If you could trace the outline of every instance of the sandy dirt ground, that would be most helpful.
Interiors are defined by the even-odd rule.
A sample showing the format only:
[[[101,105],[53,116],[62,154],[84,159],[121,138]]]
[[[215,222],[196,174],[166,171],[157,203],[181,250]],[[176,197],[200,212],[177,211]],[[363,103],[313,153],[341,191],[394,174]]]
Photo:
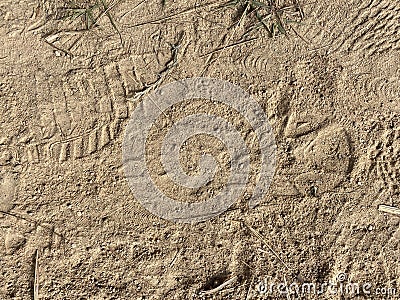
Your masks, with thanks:
[[[220,1],[118,0],[94,1],[0,0],[0,299],[366,299],[400,299],[400,214],[394,209],[400,207],[400,2],[387,0],[257,1]],[[267,193],[256,207],[250,209],[246,202],[247,192],[225,212],[212,219],[194,224],[181,224],[165,220],[147,211],[133,195],[125,178],[122,154],[124,134],[129,118],[144,98],[156,88],[181,79],[201,76],[229,81],[246,91],[261,105],[273,129],[277,146],[275,175]],[[194,137],[181,152],[182,169],[189,175],[195,174],[201,149],[207,148],[220,167],[212,184],[195,192],[179,188],[165,175],[158,154],[168,127],[165,118],[176,122],[200,109],[211,114],[219,111],[233,124],[245,124],[239,114],[223,114],[224,108],[205,99],[196,99],[166,110],[152,130],[146,149],[149,169],[155,184],[166,194],[180,201],[202,201],[216,194],[226,182],[229,160],[224,144],[207,136]],[[306,284],[333,286],[359,284],[359,293],[327,290],[318,294],[301,290]],[[301,291],[281,287],[299,286]],[[391,206],[385,213],[380,205]]]

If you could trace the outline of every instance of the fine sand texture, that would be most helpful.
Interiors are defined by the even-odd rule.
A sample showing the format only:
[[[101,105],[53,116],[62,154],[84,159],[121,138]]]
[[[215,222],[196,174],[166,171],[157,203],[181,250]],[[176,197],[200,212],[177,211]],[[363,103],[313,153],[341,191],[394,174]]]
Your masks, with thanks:
[[[0,300],[106,299],[400,299],[400,2],[387,0],[264,0],[260,1],[156,0],[0,0]],[[259,177],[263,165],[251,126],[240,112],[212,99],[195,99],[182,102],[159,112],[159,117],[150,129],[145,146],[146,165],[153,183],[162,194],[181,202],[200,202],[215,197],[229,182],[231,161],[235,159],[224,142],[210,135],[200,134],[189,138],[179,150],[180,169],[188,176],[198,176],[203,155],[214,157],[218,169],[211,181],[195,189],[179,186],[164,169],[160,155],[164,140],[173,124],[199,112],[224,118],[244,137],[251,164],[246,191],[226,211],[205,221],[186,224],[163,219],[145,209],[132,191],[124,172],[123,149],[125,132],[131,116],[149,95],[166,84],[192,77],[205,77],[228,81],[246,91],[261,107],[273,131],[276,163],[270,186],[257,205],[250,207],[247,202]],[[323,283],[333,285],[360,284],[359,293],[326,291],[320,294],[301,290],[303,284],[315,284],[318,290]],[[299,285],[300,290],[283,293],[279,286]],[[275,283],[273,291],[263,289],[268,284]]]

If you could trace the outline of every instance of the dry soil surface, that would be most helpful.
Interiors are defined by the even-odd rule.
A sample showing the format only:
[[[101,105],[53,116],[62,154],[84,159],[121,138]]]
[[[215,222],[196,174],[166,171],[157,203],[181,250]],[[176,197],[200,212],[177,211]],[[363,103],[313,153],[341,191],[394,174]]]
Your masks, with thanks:
[[[0,0],[0,7],[0,284],[0,299],[351,299],[383,299],[381,288],[386,288],[386,298],[398,299],[400,292],[400,215],[377,210],[380,204],[400,208],[400,2],[387,0],[277,1],[232,1],[229,5],[224,1],[114,0],[94,1]],[[144,209],[129,188],[122,163],[124,130],[133,111],[152,90],[177,80],[200,76],[222,79],[237,85],[249,93],[263,108],[273,129],[277,146],[275,175],[267,194],[255,208],[247,208],[245,194],[227,211],[212,219],[195,224],[181,224],[161,219]],[[220,167],[214,181],[196,192],[177,187],[163,171],[158,154],[169,125],[165,119],[174,122],[200,110],[225,116],[233,124],[242,124],[240,115],[223,113],[225,108],[206,99],[195,99],[165,111],[152,130],[146,150],[154,183],[164,193],[181,201],[201,201],[216,194],[226,182],[229,160],[225,145],[209,136],[194,137],[181,152],[182,169],[189,175],[194,175],[202,148],[215,157]],[[356,296],[342,292],[280,294],[276,288],[272,294],[262,294],[262,281],[278,284],[369,283],[372,287]]]

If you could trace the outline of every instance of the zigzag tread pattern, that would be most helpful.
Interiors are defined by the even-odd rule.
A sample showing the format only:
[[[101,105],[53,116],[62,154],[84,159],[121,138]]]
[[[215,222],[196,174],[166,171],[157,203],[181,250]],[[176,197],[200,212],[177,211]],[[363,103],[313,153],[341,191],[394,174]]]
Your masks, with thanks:
[[[15,163],[33,163],[48,160],[62,162],[85,157],[103,149],[118,137],[121,131],[121,125],[129,116],[129,112],[132,104],[127,99],[127,92],[131,85],[126,82],[127,75],[120,72],[120,64],[126,65],[126,61],[113,63],[99,69],[69,74],[62,77],[46,76],[40,73],[36,74],[36,97],[39,104],[38,111],[37,129],[35,133],[35,138],[21,143],[0,145],[0,166]]]
[[[375,141],[372,146],[368,149],[367,153],[362,157],[356,175],[361,175],[370,178],[377,176],[386,189],[393,191],[399,190],[400,184],[400,127],[390,129],[386,129],[379,140]]]
[[[373,77],[369,76],[368,77],[360,78],[357,83],[360,87],[370,95],[376,96],[382,99],[388,100],[394,103],[398,103],[399,99],[400,92],[400,88],[399,79],[393,75],[393,77],[377,76]]]
[[[312,42],[317,48],[321,47],[324,48],[329,47],[330,52],[354,52],[362,56],[370,57],[377,54],[382,54],[391,51],[400,50],[400,3],[397,1],[383,0],[362,0],[358,1],[345,2],[341,4],[328,3],[323,3],[317,2],[309,7],[310,15],[314,19],[309,25],[299,29],[303,36]]]
[[[375,54],[380,54],[392,50],[400,50],[400,5],[397,1],[379,0],[363,1],[366,3],[352,18],[349,25],[339,40],[338,49],[348,51],[353,51],[364,54],[369,57]]]

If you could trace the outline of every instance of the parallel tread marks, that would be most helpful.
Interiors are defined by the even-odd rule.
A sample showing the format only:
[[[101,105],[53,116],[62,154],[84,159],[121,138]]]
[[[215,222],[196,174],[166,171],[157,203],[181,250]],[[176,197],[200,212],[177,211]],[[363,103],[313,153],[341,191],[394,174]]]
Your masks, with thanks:
[[[380,97],[384,99],[394,101],[392,100],[397,100],[400,93],[400,88],[397,83],[398,81],[397,77],[389,77],[389,78],[381,76],[376,77],[372,78],[368,76],[360,80],[359,85],[370,95],[374,95]]]
[[[88,154],[91,154],[97,151],[98,147],[97,146],[98,139],[97,138],[97,131],[95,130],[88,135]]]
[[[99,126],[72,142],[72,159],[81,158],[94,153],[109,145],[111,141],[117,138],[119,131],[119,125],[122,120],[128,118],[129,114],[128,104],[126,97],[127,85],[117,63],[112,63],[102,68],[95,70],[95,75],[85,79],[85,82],[80,82],[79,86],[82,93],[90,89],[90,93],[88,98],[92,97],[95,101],[95,108],[100,114],[100,118],[99,122],[105,124]]]
[[[73,159],[80,159],[103,149],[119,136],[121,123],[129,117],[130,105],[126,98],[126,92],[129,88],[129,82],[125,82],[128,77],[121,74],[117,62],[110,65],[97,69],[92,72],[82,73],[75,77],[75,73],[66,77],[58,76],[47,76],[39,72],[35,74],[36,88],[35,93],[36,101],[39,105],[38,127],[35,131],[36,139],[20,145],[8,145],[9,149],[5,149],[2,153],[0,164],[9,164],[13,161],[20,163],[35,163],[49,159],[61,163]],[[83,132],[78,132],[80,124],[85,125],[79,130]],[[83,131],[86,127],[89,130]]]
[[[360,9],[352,19],[349,28],[341,38],[337,49],[349,51],[361,51],[370,50],[365,54],[368,56],[385,52],[391,49],[397,49],[397,42],[400,38],[400,24],[398,20],[400,17],[400,8],[399,4],[385,0],[383,1],[372,1],[364,8]],[[388,37],[393,37],[389,42],[387,39]]]
[[[261,54],[257,54],[251,53],[246,55],[244,59],[242,60],[242,64],[245,69],[255,69],[255,70],[263,72],[264,71],[268,71],[269,62],[269,58]]]
[[[392,130],[386,130],[381,139],[373,145],[369,151],[368,150],[367,157],[369,166],[368,171],[368,176],[375,172],[378,177],[384,184],[390,190],[395,190],[399,189],[400,179],[400,144],[399,142],[400,128]],[[397,141],[397,145],[395,144]]]
[[[72,150],[72,154],[74,159],[82,158],[84,154],[84,150],[83,139],[82,137],[72,142],[73,144]]]
[[[110,136],[109,129],[108,125],[106,125],[101,128],[101,129],[99,141],[99,146],[100,148],[104,148],[110,141]]]

